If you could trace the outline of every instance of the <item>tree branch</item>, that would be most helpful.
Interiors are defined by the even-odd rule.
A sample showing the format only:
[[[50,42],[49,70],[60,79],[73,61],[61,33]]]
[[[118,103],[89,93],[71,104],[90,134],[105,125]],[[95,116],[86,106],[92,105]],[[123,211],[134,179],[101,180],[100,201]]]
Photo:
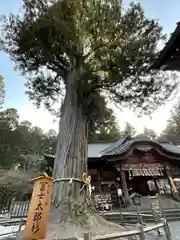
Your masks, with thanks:
[[[61,66],[60,65],[56,67],[49,65],[47,65],[47,68],[52,71],[56,72],[58,76],[65,77],[66,73],[66,70]]]
[[[57,54],[56,56],[55,54],[55,56],[59,62],[59,64],[60,62],[63,67],[64,65],[64,68],[68,68],[69,67],[69,63],[68,62],[64,57]]]

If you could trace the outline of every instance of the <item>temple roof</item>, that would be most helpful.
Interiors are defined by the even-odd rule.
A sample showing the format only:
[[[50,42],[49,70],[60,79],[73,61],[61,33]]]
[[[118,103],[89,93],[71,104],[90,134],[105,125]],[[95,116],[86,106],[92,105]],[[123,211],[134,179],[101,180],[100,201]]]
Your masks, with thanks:
[[[169,143],[160,143],[156,141],[151,140],[147,138],[135,138],[133,139],[128,139],[121,144],[117,146],[116,144],[113,149],[113,145],[110,147],[112,147],[111,150],[105,151],[103,151],[103,155],[110,156],[118,155],[122,155],[128,152],[129,150],[130,152],[132,148],[138,149],[145,152],[148,151],[153,148],[157,150],[160,154],[165,155],[169,157],[171,157],[171,155],[177,155],[180,161],[180,147],[177,146]]]
[[[174,158],[180,160],[180,147],[172,144],[170,143],[160,143],[156,141],[151,140],[147,138],[133,138],[133,139],[127,136],[119,140],[114,142],[100,143],[94,143],[88,144],[88,158],[98,158],[112,156],[118,155],[119,156],[127,153],[133,149],[138,149],[145,152],[150,150],[151,149],[156,149],[160,154],[165,155],[170,158]],[[54,158],[56,156],[50,155],[45,155],[45,156]]]
[[[169,40],[163,49],[158,57],[155,61],[151,68],[151,69],[158,70],[160,69],[165,70],[175,70],[180,71],[180,22],[176,24],[178,25],[177,26],[175,30],[172,34]]]

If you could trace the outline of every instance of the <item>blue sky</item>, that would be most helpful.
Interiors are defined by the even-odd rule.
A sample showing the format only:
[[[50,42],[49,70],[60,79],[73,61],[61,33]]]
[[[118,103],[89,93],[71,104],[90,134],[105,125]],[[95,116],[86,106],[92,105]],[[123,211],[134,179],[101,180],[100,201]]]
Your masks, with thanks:
[[[2,52],[0,52],[0,64],[1,62],[0,69],[0,74],[4,77],[5,81],[6,96],[5,101],[5,107],[19,107],[23,105],[24,103],[28,101],[28,97],[24,94],[25,89],[24,86],[24,78],[20,77],[19,73],[14,70],[13,68],[13,64],[8,55]],[[1,0],[0,5],[0,15],[5,15],[11,12],[16,13],[21,6],[23,1],[17,0],[12,0],[8,1],[4,0]]]
[[[25,94],[25,89],[24,85],[25,79],[19,75],[20,74],[13,69],[13,64],[8,56],[4,53],[0,51],[0,74],[4,77],[5,81],[6,93],[5,103],[5,107],[14,107],[20,109],[24,106],[30,105],[28,98]],[[178,21],[180,21],[179,8],[180,10],[180,0],[140,0],[141,4],[144,6],[145,12],[148,17],[153,17],[159,20],[164,29],[164,32],[168,34],[172,32],[175,28]],[[22,0],[0,0],[0,15],[7,14],[11,12],[14,13],[18,11],[22,4]],[[125,7],[129,4],[130,0],[123,0]],[[26,114],[24,111],[24,117]],[[28,117],[28,111],[27,113],[27,119]]]

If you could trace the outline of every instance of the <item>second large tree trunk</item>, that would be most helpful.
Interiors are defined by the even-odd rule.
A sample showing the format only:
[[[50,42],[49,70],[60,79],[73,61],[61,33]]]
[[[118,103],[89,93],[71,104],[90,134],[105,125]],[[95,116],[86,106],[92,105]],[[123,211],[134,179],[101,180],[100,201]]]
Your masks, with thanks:
[[[81,107],[78,101],[78,97],[77,93],[74,88],[73,83],[77,75],[75,70],[71,75],[69,80],[69,84],[66,89],[66,93],[61,113],[60,126],[58,140],[57,150],[56,155],[54,166],[53,177],[54,179],[71,178],[78,178],[82,179],[82,174],[87,172],[87,123]],[[86,193],[85,188],[81,191],[83,183],[72,181],[71,185],[68,181],[58,181],[54,184],[53,201],[56,206],[60,211],[60,217],[59,215],[60,222],[65,222],[73,219],[79,212],[83,211],[83,208],[86,201]]]

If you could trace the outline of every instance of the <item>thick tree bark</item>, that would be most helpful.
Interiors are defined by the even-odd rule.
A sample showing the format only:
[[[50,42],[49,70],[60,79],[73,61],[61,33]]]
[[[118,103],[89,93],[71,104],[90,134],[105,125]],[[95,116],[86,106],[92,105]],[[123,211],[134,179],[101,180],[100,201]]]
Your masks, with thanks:
[[[93,235],[109,233],[117,231],[118,232],[122,230],[121,227],[104,219],[97,213],[93,207],[86,186],[82,191],[83,183],[73,181],[71,185],[68,181],[59,181],[54,184],[53,195],[53,201],[57,211],[53,208],[51,212],[49,227],[49,231],[47,233],[47,239],[57,239],[58,237],[65,238],[75,236],[82,237],[85,231],[90,231]],[[78,78],[77,70],[74,70],[69,77],[64,102],[62,108],[58,141],[55,161],[53,173],[53,179],[70,178],[82,178],[83,173],[87,173],[87,150],[88,146],[87,141],[87,122],[82,110],[82,103],[79,103],[78,99],[78,95],[73,84]]]
[[[66,88],[66,93],[61,113],[60,125],[56,155],[53,174],[53,179],[66,178],[78,178],[82,179],[82,174],[87,172],[87,123],[86,118],[83,113],[80,103],[78,101],[78,96],[75,90],[74,85],[75,80],[77,80],[78,75],[76,70],[74,70],[69,77],[68,81],[68,85]],[[71,185],[68,181],[61,181],[54,184],[53,201],[56,206],[60,211],[60,221],[66,221],[70,219],[72,220],[77,211],[83,211],[84,204],[86,201],[86,193],[85,189],[80,192],[83,184],[73,181]]]

